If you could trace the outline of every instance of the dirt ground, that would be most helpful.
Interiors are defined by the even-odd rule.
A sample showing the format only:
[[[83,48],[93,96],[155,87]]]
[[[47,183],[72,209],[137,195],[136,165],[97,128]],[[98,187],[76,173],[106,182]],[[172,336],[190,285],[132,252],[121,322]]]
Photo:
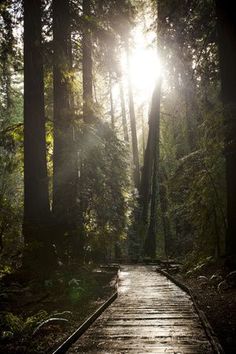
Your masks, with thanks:
[[[236,290],[235,286],[227,289],[219,289],[219,284],[212,284],[211,280],[210,280],[213,274],[220,275],[224,280],[227,272],[223,267],[211,266],[212,267],[207,267],[196,274],[189,277],[187,277],[183,274],[173,275],[192,290],[195,296],[198,306],[205,314],[220,342],[226,354],[232,354],[236,353]]]
[[[0,353],[9,354],[43,354],[50,353],[58,347],[60,343],[72,334],[86,318],[92,314],[107,299],[115,292],[117,270],[92,269],[72,274],[63,274],[54,279],[40,283],[35,280],[30,282],[26,282],[18,275],[10,277],[0,281]],[[55,317],[57,321],[52,321],[42,326],[43,327],[34,333],[39,324]]]
[[[236,289],[228,290],[221,294],[215,289],[210,286],[206,286],[203,290],[194,279],[190,279],[186,283],[193,291],[196,297],[199,308],[206,314],[207,318],[215,332],[226,354],[231,354],[236,353]]]

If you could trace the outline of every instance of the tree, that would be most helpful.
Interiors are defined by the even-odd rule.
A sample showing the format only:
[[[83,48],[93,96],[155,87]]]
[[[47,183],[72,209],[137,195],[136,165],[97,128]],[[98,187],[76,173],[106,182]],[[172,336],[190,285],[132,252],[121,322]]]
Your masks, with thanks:
[[[1,9],[1,15],[3,19],[4,27],[2,34],[1,52],[1,61],[2,65],[1,80],[2,87],[5,92],[6,97],[4,106],[7,113],[9,114],[10,107],[12,102],[11,97],[11,77],[10,68],[11,64],[10,61],[14,53],[14,43],[13,30],[12,17],[9,10],[7,3]]]
[[[125,47],[127,59],[128,77],[128,86],[129,108],[130,121],[131,133],[131,138],[132,146],[133,160],[134,168],[133,175],[134,183],[135,187],[139,190],[140,184],[140,171],[139,158],[138,141],[137,136],[136,121],[134,103],[132,84],[132,82],[130,72],[130,55],[129,44],[127,40],[125,42]]]
[[[83,81],[83,118],[85,122],[89,123],[94,121],[93,110],[93,83],[92,60],[92,41],[90,24],[91,18],[91,0],[83,0],[83,15],[84,23],[83,27],[82,44],[82,59]]]
[[[153,170],[153,157],[155,141],[155,122],[156,118],[155,105],[155,101],[154,103],[155,96],[153,95],[150,114],[149,117],[149,126],[147,143],[144,156],[144,161],[142,169],[141,183],[140,188],[140,192],[141,214],[141,219],[144,226],[148,224],[148,219],[150,202],[151,194],[151,182]]]
[[[236,178],[236,109],[236,68],[235,64],[236,60],[236,20],[235,13],[232,2],[228,1],[221,2],[223,1],[216,0],[216,6],[217,22],[219,47],[220,63],[222,99],[224,108],[225,128],[225,147],[226,169],[227,197],[227,219],[228,223],[226,237],[226,251],[228,256],[236,256],[236,250],[236,186],[235,182]]]
[[[223,131],[218,89],[219,88],[218,65],[218,56],[216,42],[216,34],[214,2],[194,1],[181,2],[177,0],[170,2],[158,1],[162,4],[161,13],[163,20],[160,28],[165,67],[165,76],[170,84],[170,92],[162,100],[161,131],[161,171],[166,171],[165,185],[168,193],[168,213],[170,217],[171,241],[171,251],[176,255],[193,252],[194,257],[212,256],[223,255],[225,223],[224,219],[225,205],[225,183],[222,136]],[[162,238],[162,229],[158,236]],[[184,167],[180,169],[184,160]]]
[[[110,125],[100,120],[92,126],[85,124],[80,132],[79,156],[83,155],[82,184],[80,182],[80,191],[83,202],[85,255],[86,259],[91,259],[101,262],[107,261],[114,257],[114,251],[115,245],[120,245],[125,243],[124,239],[125,229],[127,226],[128,209],[130,181],[128,173],[127,149],[123,141],[117,138],[115,132],[111,129]]]
[[[127,69],[128,91],[129,113],[131,133],[131,140],[133,163],[133,178],[134,184],[137,190],[139,189],[140,185],[140,171],[139,154],[137,133],[135,111],[135,107],[133,94],[132,79],[130,73],[130,33],[135,12],[134,7],[130,1],[120,0],[119,2],[109,1],[104,3],[109,4],[107,13],[109,18],[109,24],[112,31],[119,35],[121,48],[124,48],[126,54],[127,62]],[[122,112],[122,118],[124,133],[125,141],[128,141],[127,127],[126,123],[125,106],[123,96],[123,90],[122,83],[120,80],[120,93]],[[122,79],[122,75],[118,72],[118,76]],[[101,7],[105,6],[103,3]]]
[[[114,107],[114,102],[112,88],[112,76],[111,72],[108,73],[109,79],[109,88],[110,104],[110,108],[111,122],[111,126],[114,131],[115,129],[115,124]]]
[[[24,261],[26,266],[30,266],[35,260],[37,254],[37,263],[41,266],[50,263],[51,252],[49,251],[50,245],[49,234],[48,230],[50,219],[50,215],[47,172],[45,134],[44,97],[43,67],[42,44],[41,30],[42,26],[41,21],[41,1],[35,0],[24,0],[24,99],[24,209],[23,232],[27,251]]]
[[[127,122],[126,111],[125,102],[124,91],[123,87],[122,76],[119,80],[119,90],[121,105],[122,123],[124,138],[124,139],[128,144],[129,140],[128,129]]]
[[[75,143],[75,133],[72,88],[71,89],[72,79],[72,64],[71,41],[71,21],[69,0],[54,0],[52,4],[53,8],[53,88],[54,110],[54,137],[53,160],[53,210],[54,220],[56,224],[55,233],[57,245],[60,251],[60,256],[65,255],[65,249],[70,252],[77,255],[81,253],[78,234],[77,233],[77,201],[76,203],[78,171],[77,162],[77,155]],[[68,250],[68,239],[69,244],[72,248]]]
[[[145,254],[150,257],[154,258],[156,254],[156,239],[157,235],[158,213],[159,185],[159,175],[160,153],[160,149],[159,145],[160,137],[160,104],[161,86],[161,82],[157,82],[153,95],[152,106],[152,116],[151,114],[152,124],[149,129],[153,129],[153,134],[152,145],[150,149],[151,159],[150,166],[149,166],[152,172],[148,177],[147,183],[150,183],[150,176],[151,178],[151,199],[150,216],[147,234],[145,241],[144,250]]]
[[[153,94],[149,119],[149,128],[148,139],[144,157],[144,163],[142,171],[142,175],[140,193],[141,215],[141,224],[144,229],[144,253],[148,256],[154,258],[156,254],[156,240],[157,234],[158,214],[159,186],[160,144],[160,107],[161,85],[160,79],[158,79]],[[160,4],[158,0],[157,4],[157,16],[158,14],[157,23],[160,19]],[[158,26],[157,33],[157,37],[159,38],[158,30],[162,26]],[[149,215],[149,206],[151,202],[150,211]],[[159,42],[157,46],[160,46]]]
[[[171,231],[170,222],[168,214],[168,206],[169,208],[168,201],[168,192],[167,187],[165,183],[167,178],[166,178],[164,169],[160,167],[159,168],[159,188],[161,215],[163,228],[165,245],[165,254],[168,258],[172,253],[173,249],[173,244]]]

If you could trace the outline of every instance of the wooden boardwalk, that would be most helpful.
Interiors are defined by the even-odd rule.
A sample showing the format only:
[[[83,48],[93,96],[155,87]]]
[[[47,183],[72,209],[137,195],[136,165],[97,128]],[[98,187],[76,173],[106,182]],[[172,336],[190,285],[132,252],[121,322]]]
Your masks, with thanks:
[[[115,353],[119,354],[128,353],[149,353],[162,354],[166,353],[179,354],[205,354],[214,353],[206,334],[189,296],[164,276],[159,274],[150,266],[123,266],[120,273],[119,292],[118,299],[102,314],[88,330],[71,348],[68,353]]]

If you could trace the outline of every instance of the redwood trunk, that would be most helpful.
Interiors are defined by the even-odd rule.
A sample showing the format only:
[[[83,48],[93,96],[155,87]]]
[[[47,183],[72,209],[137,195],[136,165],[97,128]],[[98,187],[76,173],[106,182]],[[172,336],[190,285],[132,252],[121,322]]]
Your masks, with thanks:
[[[134,174],[133,172],[134,178],[134,184],[137,189],[139,189],[140,185],[140,169],[139,160],[138,141],[137,136],[136,121],[134,105],[133,92],[132,87],[131,76],[129,73],[128,78],[128,90],[129,102],[129,106],[130,122],[131,130],[132,150],[133,154]],[[128,65],[128,72],[130,71],[129,52],[129,46],[127,42],[126,44],[127,63]]]
[[[44,263],[48,261],[46,251],[44,255],[41,249],[46,248],[49,242],[47,230],[50,216],[47,169],[46,156],[45,125],[44,100],[43,64],[42,47],[42,38],[41,31],[42,27],[41,20],[41,1],[37,0],[24,0],[23,4],[24,6],[24,208],[23,231],[26,248],[29,247],[32,258],[37,254],[39,264],[44,256]],[[26,258],[31,255],[27,254],[25,261],[29,267],[28,261],[33,262],[37,260]],[[33,257],[34,250],[36,252]]]
[[[161,85],[159,82],[156,86],[153,96],[152,106],[153,114],[153,148],[153,165],[152,184],[151,203],[150,218],[148,231],[146,240],[145,245],[145,254],[151,258],[155,258],[156,254],[156,239],[157,233],[158,213],[159,175],[160,148],[159,140],[160,138],[160,95]]]
[[[126,110],[125,106],[125,102],[123,86],[121,79],[120,79],[119,83],[120,97],[121,105],[122,123],[123,129],[124,139],[128,144],[129,140],[128,130],[127,123]]]
[[[220,63],[221,76],[222,98],[224,108],[225,126],[225,145],[226,171],[227,193],[227,213],[228,225],[226,237],[226,252],[228,256],[236,256],[236,182],[236,177],[236,19],[234,5],[232,1],[228,0],[222,1],[216,0],[216,7],[219,45]]]
[[[92,122],[94,120],[93,113],[93,76],[92,71],[93,73],[92,56],[92,46],[91,31],[89,23],[89,19],[91,15],[91,0],[83,0],[83,7],[84,25],[82,41],[82,59],[83,81],[83,113],[84,121],[88,123]]]
[[[114,109],[113,93],[112,90],[112,79],[110,71],[109,74],[109,86],[110,102],[110,107],[111,121],[111,125],[113,132],[115,128],[115,124]]]
[[[53,0],[53,33],[54,55],[53,76],[54,98],[54,145],[53,168],[53,212],[56,225],[56,242],[62,258],[68,245],[68,239],[74,253],[80,251],[77,246],[78,240],[76,220],[77,220],[77,202],[76,204],[78,168],[77,167],[77,155],[75,147],[74,117],[71,87],[71,44],[70,21],[70,13],[69,0]]]

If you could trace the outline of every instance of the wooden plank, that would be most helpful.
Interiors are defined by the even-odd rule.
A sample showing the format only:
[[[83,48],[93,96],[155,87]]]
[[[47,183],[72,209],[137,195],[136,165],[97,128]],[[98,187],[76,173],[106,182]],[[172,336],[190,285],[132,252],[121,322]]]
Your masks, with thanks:
[[[122,266],[119,276],[118,299],[110,306],[106,310],[69,350],[68,353],[115,353],[119,354],[128,353],[153,353],[157,354],[161,353],[184,354],[212,354],[214,351],[208,339],[205,331],[193,305],[192,298],[164,276],[156,273],[154,266]]]

